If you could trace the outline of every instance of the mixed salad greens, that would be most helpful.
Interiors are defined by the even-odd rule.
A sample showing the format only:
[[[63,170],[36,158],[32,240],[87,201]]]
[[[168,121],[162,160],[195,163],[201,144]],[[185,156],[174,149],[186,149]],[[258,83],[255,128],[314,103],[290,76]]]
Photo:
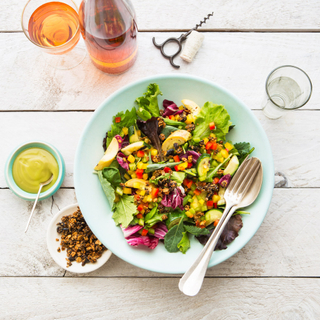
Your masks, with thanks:
[[[225,204],[224,193],[234,174],[245,157],[254,150],[248,142],[234,143],[226,140],[226,136],[233,126],[225,106],[207,102],[201,108],[191,100],[183,99],[181,107],[169,100],[163,100],[163,110],[158,106],[158,96],[162,94],[158,85],[153,83],[148,86],[146,93],[135,101],[136,105],[130,110],[118,113],[113,119],[113,123],[102,143],[105,153],[95,168],[103,190],[113,211],[113,219],[121,228],[128,244],[133,246],[144,245],[153,250],[162,239],[168,252],[186,252],[190,246],[190,236],[194,235],[204,245],[221,217]],[[229,221],[215,249],[226,249],[228,244],[236,238],[242,226],[241,214],[248,213],[243,211],[237,211]]]

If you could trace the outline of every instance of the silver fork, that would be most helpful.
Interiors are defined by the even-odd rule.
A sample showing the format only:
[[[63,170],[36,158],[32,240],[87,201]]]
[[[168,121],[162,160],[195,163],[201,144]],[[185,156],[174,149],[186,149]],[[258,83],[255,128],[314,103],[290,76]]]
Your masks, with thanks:
[[[251,185],[261,165],[260,159],[255,158],[251,158],[245,160],[240,166],[228,187],[224,195],[226,202],[226,206],[222,216],[218,224],[214,230],[207,243],[204,247],[199,256],[193,264],[180,280],[179,285],[179,290],[187,295],[192,296],[196,295],[200,291],[207,268],[208,264],[218,240],[223,230],[222,225],[224,225],[225,220],[229,220],[230,216],[227,215],[233,207],[238,204],[244,196]]]

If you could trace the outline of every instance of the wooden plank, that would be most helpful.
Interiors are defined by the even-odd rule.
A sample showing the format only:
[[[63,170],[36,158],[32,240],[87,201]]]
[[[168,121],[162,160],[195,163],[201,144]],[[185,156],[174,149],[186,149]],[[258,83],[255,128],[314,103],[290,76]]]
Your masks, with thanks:
[[[265,276],[269,277],[280,276],[320,276],[320,249],[318,244],[320,240],[318,229],[318,189],[275,189],[270,209],[261,227],[249,243],[233,257],[223,263],[208,270],[207,276],[222,277],[232,277]],[[0,276],[62,276],[65,272],[51,258],[46,246],[46,231],[53,215],[66,206],[77,202],[73,190],[61,189],[51,198],[39,203],[27,234],[23,233],[31,209],[32,203],[21,200],[12,194],[10,190],[0,190],[0,201],[1,205],[0,218],[2,222],[0,226],[0,253],[2,260],[0,267]],[[131,265],[113,255],[105,265],[93,273],[82,275],[77,275],[67,272],[65,277],[161,277],[170,275],[150,272]],[[176,275],[172,277],[180,277]]]
[[[261,123],[266,132],[270,142],[274,156],[275,170],[280,176],[276,178],[280,181],[279,186],[292,187],[320,187],[320,171],[317,165],[320,159],[320,151],[317,147],[320,143],[320,137],[318,133],[318,124],[320,121],[320,113],[316,111],[304,111],[290,112],[284,117],[278,120],[274,121],[268,119],[263,115],[261,111],[254,111],[254,113]],[[91,116],[92,112],[3,112],[0,118],[0,125],[2,136],[7,138],[2,140],[0,158],[0,167],[4,167],[6,160],[13,148],[25,141],[32,140],[41,140],[51,143],[59,149],[65,159],[66,165],[66,175],[63,187],[73,187],[73,170],[75,151],[81,134],[85,125]],[[0,170],[0,188],[8,186],[4,179],[4,171]]]
[[[42,279],[28,278],[1,278],[0,282],[3,294],[1,295],[0,306],[2,310],[2,319],[99,319],[227,319],[255,319],[268,320],[285,319],[296,320],[300,319],[311,320],[320,318],[320,306],[319,302],[320,286],[320,279],[206,279],[202,289],[197,296],[191,298],[184,295],[178,290],[177,279],[86,279],[46,278]]]
[[[141,33],[139,37],[139,51],[138,58],[134,66],[126,73],[116,76],[111,76],[101,72],[93,66],[88,55],[81,65],[71,70],[57,70],[45,64],[45,57],[38,48],[32,45],[23,34],[0,34],[0,67],[1,71],[0,76],[0,93],[1,99],[0,110],[94,110],[112,93],[130,83],[148,76],[169,73],[183,73],[200,76],[227,88],[241,99],[252,109],[260,109],[265,92],[265,81],[270,71],[281,65],[290,64],[299,66],[307,72],[311,78],[315,88],[320,87],[320,53],[318,44],[320,40],[320,34],[316,33],[303,34],[273,33],[206,33],[204,43],[192,63],[188,64],[178,57],[175,62],[182,66],[179,70],[174,69],[153,45],[151,40],[154,35],[159,42],[169,37],[179,35],[175,33]],[[319,109],[320,90],[314,90],[311,99],[303,109]]]
[[[202,0],[200,7],[197,2],[180,0],[167,2],[166,0],[151,1],[147,6],[143,0],[137,0],[133,2],[135,8],[139,30],[177,30],[193,28],[200,21],[209,13],[214,11],[215,15],[204,25],[202,29],[227,30],[313,30],[319,30],[319,3],[315,0],[306,0],[282,1],[270,0],[244,1],[240,2],[235,0],[227,1],[220,0],[213,2],[209,0]],[[20,20],[25,1],[11,0],[2,0],[0,4],[0,31],[11,31],[21,30]],[[76,0],[76,3],[80,4],[81,0]]]

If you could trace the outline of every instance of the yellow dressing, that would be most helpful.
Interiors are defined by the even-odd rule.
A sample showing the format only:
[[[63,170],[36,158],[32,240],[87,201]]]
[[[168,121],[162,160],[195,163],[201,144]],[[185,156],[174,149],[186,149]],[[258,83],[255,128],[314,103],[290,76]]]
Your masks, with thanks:
[[[47,181],[53,173],[53,179],[51,183],[46,186],[42,188],[42,192],[47,190],[54,185],[58,177],[59,172],[59,168],[58,164],[56,160],[52,154],[46,150],[41,148],[30,148],[21,152],[16,158],[13,164],[12,172],[14,180],[19,187],[23,190],[30,193],[37,193],[39,189],[41,183]]]

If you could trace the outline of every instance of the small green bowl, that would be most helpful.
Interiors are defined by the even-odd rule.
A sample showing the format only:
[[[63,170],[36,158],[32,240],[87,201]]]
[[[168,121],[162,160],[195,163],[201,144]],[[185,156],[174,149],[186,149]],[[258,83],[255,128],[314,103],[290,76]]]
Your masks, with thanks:
[[[10,155],[6,163],[5,168],[5,177],[7,184],[13,193],[25,200],[34,201],[37,195],[38,194],[29,193],[21,189],[15,182],[12,174],[12,170],[13,164],[17,156],[23,151],[27,149],[35,147],[44,149],[51,153],[55,158],[58,164],[59,170],[59,174],[57,179],[54,185],[49,189],[45,191],[40,193],[39,200],[43,200],[51,196],[58,191],[64,179],[65,173],[65,164],[62,156],[58,150],[53,146],[45,142],[39,141],[29,141],[18,146]]]

